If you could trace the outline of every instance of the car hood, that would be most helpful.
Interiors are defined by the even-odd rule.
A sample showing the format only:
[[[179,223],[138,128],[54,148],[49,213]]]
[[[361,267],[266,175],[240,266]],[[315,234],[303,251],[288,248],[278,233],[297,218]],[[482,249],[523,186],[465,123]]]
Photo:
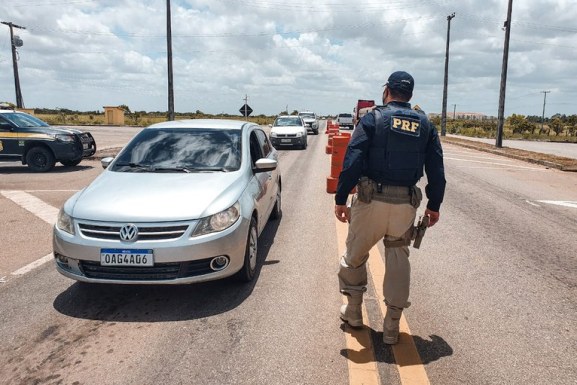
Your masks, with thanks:
[[[47,134],[79,134],[84,132],[86,132],[81,130],[64,127],[51,126],[45,127],[37,126],[39,127],[29,127],[25,129],[29,132],[33,132]]]
[[[143,173],[113,172],[107,170],[80,193],[72,197],[65,207],[67,213],[78,219],[101,221],[142,222],[175,221],[196,219],[217,213],[233,205],[239,198],[246,186],[244,173],[239,172],[183,173]]]
[[[62,133],[72,133],[79,134],[84,132],[86,132],[82,130],[65,127],[57,127],[51,126],[50,128],[53,130],[58,131]]]

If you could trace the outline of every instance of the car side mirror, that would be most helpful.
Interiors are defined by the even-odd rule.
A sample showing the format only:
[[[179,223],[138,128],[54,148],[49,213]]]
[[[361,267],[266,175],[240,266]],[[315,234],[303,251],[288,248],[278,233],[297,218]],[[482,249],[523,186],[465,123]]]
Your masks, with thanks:
[[[106,169],[110,164],[113,160],[115,158],[111,157],[106,157],[102,159],[101,160],[101,164],[104,169]]]
[[[258,159],[255,163],[255,170],[253,170],[257,173],[262,172],[266,172],[275,170],[278,166],[278,162],[276,160],[267,158],[260,158],[262,159]]]

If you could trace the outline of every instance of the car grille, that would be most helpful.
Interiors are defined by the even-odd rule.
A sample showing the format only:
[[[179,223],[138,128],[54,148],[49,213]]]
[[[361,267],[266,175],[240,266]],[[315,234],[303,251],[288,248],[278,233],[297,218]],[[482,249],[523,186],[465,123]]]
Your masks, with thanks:
[[[294,138],[298,136],[295,134],[278,134],[277,137],[282,138]]]
[[[200,260],[178,263],[158,263],[151,267],[117,266],[101,266],[99,262],[80,261],[80,267],[87,278],[115,280],[136,281],[169,280],[198,276],[213,272],[210,266],[210,258]]]
[[[81,141],[83,144],[86,143],[91,144],[92,142],[92,140],[90,136],[86,133],[81,133],[83,134],[79,134]]]
[[[188,225],[172,225],[168,226],[138,226],[138,241],[144,241],[173,240],[182,236],[188,228]],[[84,237],[96,239],[113,240],[119,240],[121,225],[115,225],[109,226],[80,223],[79,226],[81,232]]]

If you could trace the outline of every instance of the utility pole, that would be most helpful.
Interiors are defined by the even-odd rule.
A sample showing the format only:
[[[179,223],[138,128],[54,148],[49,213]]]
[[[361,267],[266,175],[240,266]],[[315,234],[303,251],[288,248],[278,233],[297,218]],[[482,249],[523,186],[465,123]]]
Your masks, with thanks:
[[[1,23],[7,25],[10,29],[10,36],[12,56],[15,87],[16,97],[16,106],[19,108],[23,108],[23,100],[20,86],[18,70],[17,62],[16,43],[15,37],[13,33],[13,28],[24,29],[27,28],[11,23],[13,22],[6,22],[2,21]],[[23,45],[22,44],[21,40],[19,40],[19,46]]]
[[[543,109],[542,118],[541,132],[545,131],[544,130],[544,120],[545,110],[546,98],[546,94],[552,92],[550,91],[542,91],[542,93],[544,93]]]
[[[170,0],[166,0],[167,12],[167,50],[168,84],[168,120],[172,122],[175,118],[174,107],[174,98],[173,79],[172,56],[172,47],[171,24],[171,17]]]
[[[248,107],[247,109],[248,103],[248,96],[246,93],[245,96],[244,101],[245,103],[243,107],[245,120],[247,119],[248,115]]]
[[[453,114],[453,120],[457,119],[456,118],[456,104],[453,104],[454,109]]]
[[[505,37],[505,41],[504,45],[502,69],[500,89],[499,105],[498,110],[498,123],[496,137],[496,147],[501,148],[502,146],[502,141],[504,121],[504,115],[505,95],[507,74],[508,58],[511,24],[512,4],[513,0],[509,0],[508,7],[507,15],[507,19],[504,24],[504,28],[506,32]]]
[[[448,25],[447,30],[446,48],[445,63],[444,82],[443,95],[443,99],[441,123],[441,136],[446,136],[446,119],[447,99],[448,77],[449,50],[450,32],[450,27],[451,19],[455,17],[455,13],[450,14],[452,15],[447,16]]]

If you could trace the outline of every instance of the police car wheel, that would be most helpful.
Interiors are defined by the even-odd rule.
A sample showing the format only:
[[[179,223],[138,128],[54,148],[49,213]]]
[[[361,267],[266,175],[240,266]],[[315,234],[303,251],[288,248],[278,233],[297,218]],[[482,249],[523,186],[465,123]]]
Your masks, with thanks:
[[[28,166],[32,171],[37,172],[45,172],[49,171],[53,168],[55,164],[55,160],[54,156],[50,150],[44,147],[38,146],[39,147],[34,147],[29,150],[26,155],[26,162]]]
[[[65,166],[67,167],[71,167],[76,166],[82,161],[82,158],[78,158],[80,159],[68,160],[61,160],[60,163]]]
[[[256,272],[257,259],[258,245],[258,236],[257,223],[255,218],[251,218],[244,258],[244,263],[242,269],[237,273],[237,277],[244,282],[248,282],[252,281],[255,276]]]

